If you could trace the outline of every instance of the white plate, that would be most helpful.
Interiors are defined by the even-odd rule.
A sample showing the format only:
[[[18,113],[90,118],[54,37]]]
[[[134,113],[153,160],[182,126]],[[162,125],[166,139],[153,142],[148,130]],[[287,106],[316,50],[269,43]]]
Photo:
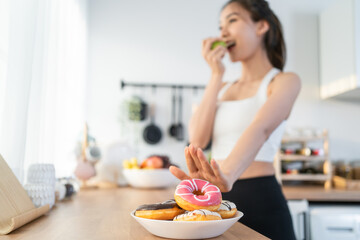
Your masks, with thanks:
[[[170,169],[124,169],[123,172],[124,176],[126,180],[132,187],[143,188],[165,188],[176,184],[178,181],[175,176],[173,176],[169,170]]]
[[[201,221],[176,221],[156,220],[137,217],[134,215],[135,211],[130,214],[134,218],[147,230],[151,233],[158,236],[166,238],[181,239],[199,239],[216,237],[222,234],[227,230],[243,216],[242,212],[238,211],[233,218],[225,219],[221,220]]]

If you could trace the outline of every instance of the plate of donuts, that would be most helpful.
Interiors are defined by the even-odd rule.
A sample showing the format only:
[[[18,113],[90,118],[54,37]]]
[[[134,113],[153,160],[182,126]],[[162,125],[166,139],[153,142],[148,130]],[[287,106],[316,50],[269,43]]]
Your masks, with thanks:
[[[227,230],[243,216],[242,212],[238,211],[235,204],[229,201],[223,199],[220,191],[218,187],[204,180],[198,179],[182,180],[177,186],[174,194],[174,198],[161,203],[149,204],[145,204],[138,207],[135,211],[131,212],[131,216],[148,231],[154,235],[166,238],[179,239],[199,239],[216,237],[222,234]]]
[[[226,231],[243,216],[243,212],[237,211],[234,217],[226,219],[206,221],[181,221],[161,220],[149,219],[135,216],[135,210],[130,215],[148,231],[154,235],[166,238],[179,239],[200,239],[216,237],[222,234]]]

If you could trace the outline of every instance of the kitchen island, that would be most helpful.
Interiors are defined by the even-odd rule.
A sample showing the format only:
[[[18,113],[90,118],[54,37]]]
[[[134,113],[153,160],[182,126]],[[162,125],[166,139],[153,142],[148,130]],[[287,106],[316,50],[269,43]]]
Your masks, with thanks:
[[[44,239],[48,240],[53,239],[84,239],[88,240],[97,239],[101,240],[112,239],[137,239],[164,239],[151,234],[130,216],[130,212],[140,205],[150,203],[161,202],[173,198],[174,188],[150,190],[123,187],[114,189],[90,189],[80,191],[73,199],[57,203],[49,213],[5,236],[0,236],[0,240],[10,240],[19,239],[23,240]],[[269,239],[242,224],[237,222],[221,236],[211,239],[249,239],[256,240]]]

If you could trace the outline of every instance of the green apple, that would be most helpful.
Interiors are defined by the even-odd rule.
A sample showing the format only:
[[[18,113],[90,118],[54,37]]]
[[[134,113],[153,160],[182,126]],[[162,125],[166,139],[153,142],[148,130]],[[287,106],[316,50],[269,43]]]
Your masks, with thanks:
[[[223,41],[217,41],[213,42],[211,46],[211,50],[215,49],[216,47],[220,45],[221,46],[225,47],[226,49],[227,44]]]

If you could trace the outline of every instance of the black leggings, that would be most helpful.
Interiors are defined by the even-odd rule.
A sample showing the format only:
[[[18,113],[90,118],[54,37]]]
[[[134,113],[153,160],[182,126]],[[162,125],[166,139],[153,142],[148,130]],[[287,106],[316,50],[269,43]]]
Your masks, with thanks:
[[[288,206],[283,194],[281,188],[276,179],[275,176],[266,176],[264,177],[260,177],[238,180],[235,182],[231,191],[226,193],[222,193],[223,199],[228,200],[235,203],[238,210],[243,212],[244,216],[238,221],[271,239],[278,240],[291,240],[296,239],[294,234],[292,221]]]

